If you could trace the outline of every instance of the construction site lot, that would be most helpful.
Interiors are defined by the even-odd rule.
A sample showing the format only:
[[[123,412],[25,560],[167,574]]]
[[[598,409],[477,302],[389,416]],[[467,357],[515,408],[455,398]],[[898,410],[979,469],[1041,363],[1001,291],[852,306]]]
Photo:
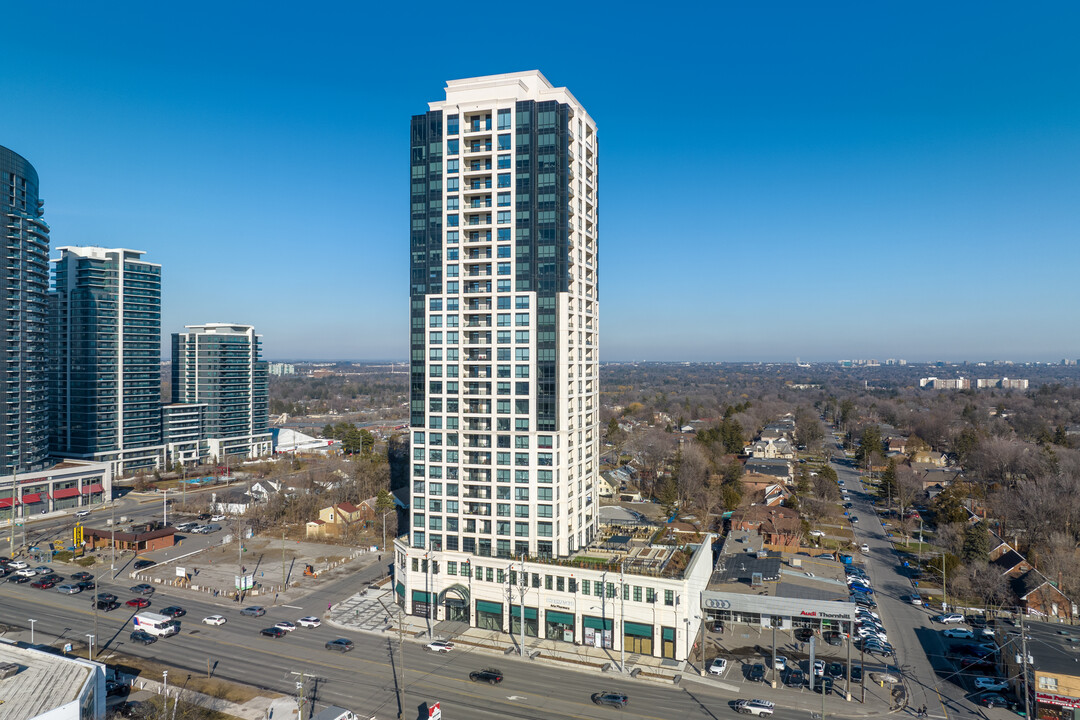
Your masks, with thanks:
[[[233,597],[240,590],[246,598],[260,597],[270,601],[295,601],[314,590],[326,580],[378,563],[384,556],[388,565],[391,555],[368,549],[266,536],[257,536],[243,540],[242,548],[234,540],[186,555],[157,558],[162,552],[144,553],[140,557],[157,561],[156,565],[129,573],[133,580],[162,584],[219,597]]]

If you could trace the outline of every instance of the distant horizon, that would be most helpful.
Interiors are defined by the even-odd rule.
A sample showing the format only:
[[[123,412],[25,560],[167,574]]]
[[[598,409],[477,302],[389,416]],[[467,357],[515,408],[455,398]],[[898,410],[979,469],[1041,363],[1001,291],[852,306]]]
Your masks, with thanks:
[[[994,359],[956,360],[937,359],[933,360],[913,360],[906,358],[895,358],[904,361],[904,366],[898,363],[886,365],[886,359],[874,358],[845,358],[829,360],[816,360],[799,358],[799,362],[805,362],[814,365],[838,365],[843,361],[876,360],[880,367],[897,367],[931,365],[944,362],[946,366],[978,366],[981,362],[990,367],[998,367],[1004,365],[1043,365],[1065,367],[1077,366],[1078,358],[1063,358],[1070,361],[1070,365],[1062,365],[1062,357],[1052,361],[1042,360],[1017,360],[1009,358]],[[599,364],[724,364],[739,365],[768,364],[772,365],[797,364],[795,359],[734,360],[636,359],[601,359]],[[336,359],[326,358],[288,359],[263,357],[264,361],[275,363],[300,364],[323,363],[357,363],[366,365],[385,364],[408,365],[408,359]],[[874,367],[866,365],[856,365],[853,367]]]

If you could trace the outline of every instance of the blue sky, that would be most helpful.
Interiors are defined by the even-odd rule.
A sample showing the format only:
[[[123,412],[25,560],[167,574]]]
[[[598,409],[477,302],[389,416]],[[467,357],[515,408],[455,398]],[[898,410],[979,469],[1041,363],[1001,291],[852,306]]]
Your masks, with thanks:
[[[407,348],[408,118],[441,97],[447,79],[538,68],[581,100],[600,126],[601,359],[747,360],[864,358],[1049,360],[1080,357],[1077,326],[1080,172],[1080,50],[1074,38],[1080,11],[1075,3],[724,3],[633,8],[623,3],[460,5],[262,2],[19,3],[5,9],[0,82],[0,143],[27,157],[40,172],[53,246],[91,244],[139,248],[164,266],[163,331],[208,321],[252,322],[264,336],[267,358],[404,359]]]

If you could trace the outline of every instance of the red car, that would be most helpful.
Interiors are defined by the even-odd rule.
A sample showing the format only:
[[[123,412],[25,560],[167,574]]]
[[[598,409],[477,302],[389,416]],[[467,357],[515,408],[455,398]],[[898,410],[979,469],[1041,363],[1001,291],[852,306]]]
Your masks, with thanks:
[[[138,597],[130,600],[126,602],[126,605],[130,607],[143,608],[149,607],[151,603],[149,599],[142,597]]]
[[[54,587],[56,583],[52,580],[43,579],[35,582],[31,583],[31,587],[42,589],[50,589]]]

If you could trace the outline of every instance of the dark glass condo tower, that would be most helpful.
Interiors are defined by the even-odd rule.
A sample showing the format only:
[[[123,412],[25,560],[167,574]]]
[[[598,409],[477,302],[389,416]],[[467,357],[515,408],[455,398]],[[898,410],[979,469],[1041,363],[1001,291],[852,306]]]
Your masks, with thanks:
[[[33,166],[20,155],[0,146],[0,317],[3,332],[2,365],[0,372],[0,475],[39,470],[46,466],[49,448],[48,409],[48,320],[47,309],[49,228],[42,219],[44,205],[38,196],[38,175]]]

